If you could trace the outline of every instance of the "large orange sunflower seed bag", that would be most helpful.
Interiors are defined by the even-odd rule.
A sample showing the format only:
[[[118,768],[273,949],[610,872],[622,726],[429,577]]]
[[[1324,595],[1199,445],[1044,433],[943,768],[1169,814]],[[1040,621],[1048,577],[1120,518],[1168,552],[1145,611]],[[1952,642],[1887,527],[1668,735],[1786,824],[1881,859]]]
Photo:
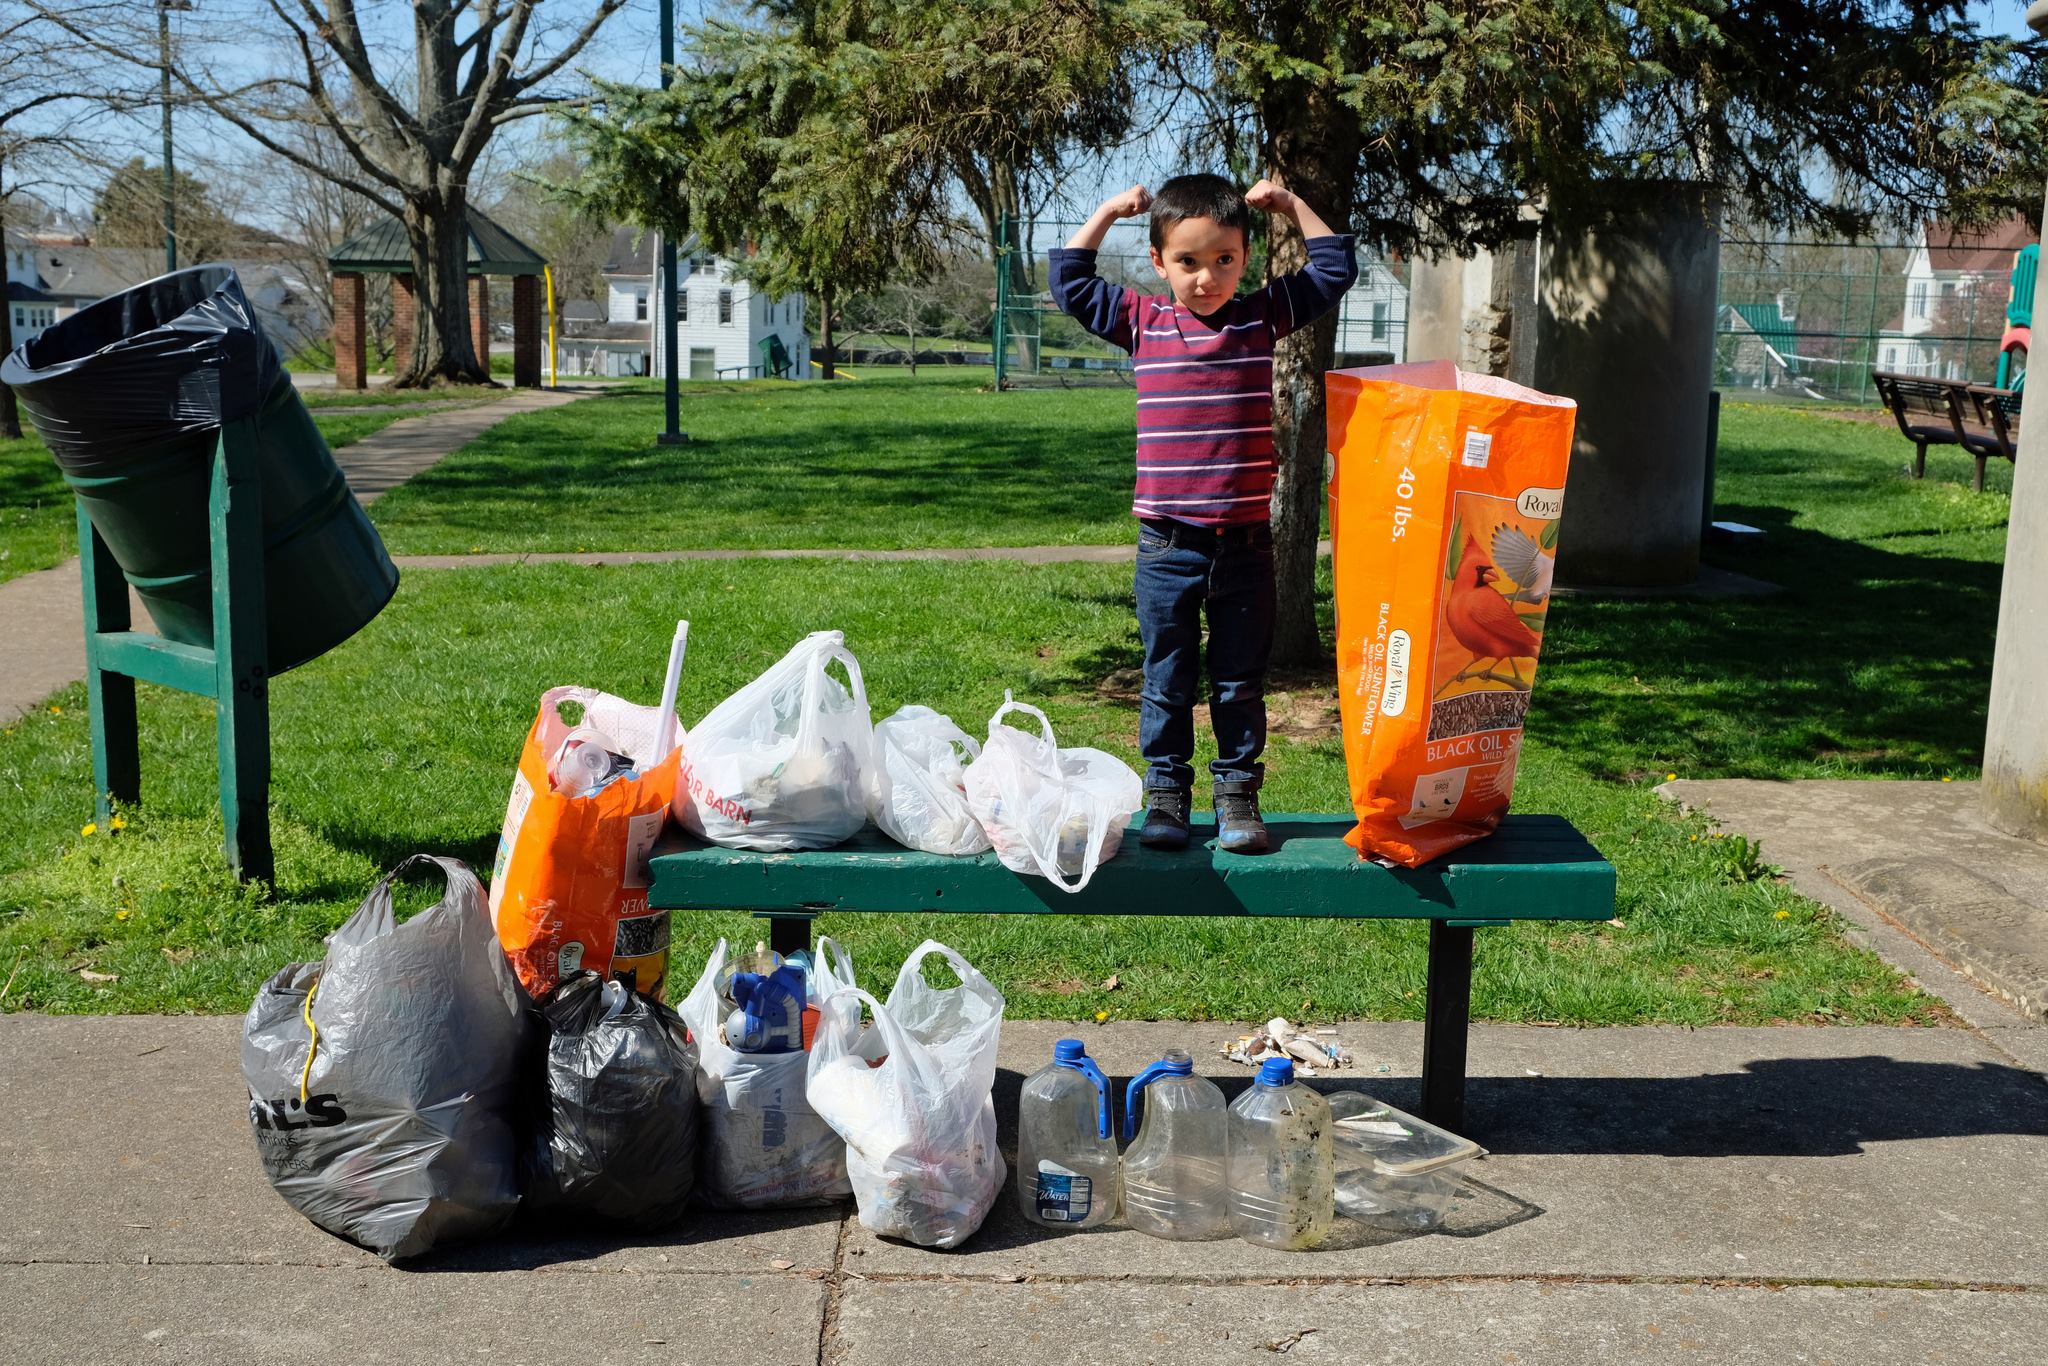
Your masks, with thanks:
[[[1508,808],[1547,613],[1576,407],[1573,401],[1433,362],[1330,372],[1327,382],[1339,696],[1349,781],[1359,825],[1346,839],[1363,853],[1414,867],[1493,833]]]

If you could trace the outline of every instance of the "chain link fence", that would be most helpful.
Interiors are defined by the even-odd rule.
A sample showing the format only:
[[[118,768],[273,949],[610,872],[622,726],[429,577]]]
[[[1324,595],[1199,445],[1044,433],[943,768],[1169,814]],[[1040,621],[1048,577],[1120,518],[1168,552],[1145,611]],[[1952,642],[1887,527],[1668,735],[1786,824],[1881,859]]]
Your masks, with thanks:
[[[1722,244],[1716,313],[1716,388],[1747,400],[1875,405],[1874,371],[2009,385],[2019,372],[2003,360],[2015,242],[1930,249],[1919,243],[1852,243],[1730,238]],[[891,290],[849,305],[841,336],[842,358],[857,363],[905,363],[913,354],[923,363],[986,365],[1003,384],[1129,383],[1129,356],[1085,331],[1056,307],[1049,292],[1048,253],[1079,230],[1074,221],[1024,219],[1002,223],[996,261],[963,252],[930,281]],[[1395,364],[1408,356],[1409,264],[1361,251],[1358,281],[1340,303],[1336,349],[1339,365]],[[1147,224],[1135,219],[1111,225],[1098,252],[1097,271],[1107,281],[1152,294],[1166,289],[1150,262]],[[1264,243],[1253,241],[1245,278],[1264,279]]]
[[[1727,240],[1722,245],[1716,317],[1716,387],[1731,396],[1802,403],[1876,404],[1871,374],[1878,371],[1989,384],[2012,378],[2000,366],[2015,252],[2011,244],[1928,249],[1920,243],[1856,244],[1782,240],[1748,242]]]

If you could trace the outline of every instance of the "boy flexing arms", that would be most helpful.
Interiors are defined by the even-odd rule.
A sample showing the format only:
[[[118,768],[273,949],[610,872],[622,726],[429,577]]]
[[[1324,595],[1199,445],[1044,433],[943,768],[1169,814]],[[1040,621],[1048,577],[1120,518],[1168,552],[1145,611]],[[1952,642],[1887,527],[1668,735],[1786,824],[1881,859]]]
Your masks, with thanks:
[[[1292,193],[1263,179],[1244,195],[1218,175],[1188,175],[1168,180],[1155,198],[1139,185],[1104,202],[1050,262],[1051,289],[1058,305],[1094,334],[1132,353],[1137,393],[1137,479],[1132,511],[1141,521],[1134,586],[1144,657],[1140,728],[1148,811],[1140,837],[1147,846],[1179,849],[1188,843],[1196,701],[1206,607],[1212,723],[1219,754],[1211,766],[1219,848],[1238,853],[1264,852],[1269,845],[1258,802],[1267,729],[1263,687],[1273,634],[1274,585],[1269,508],[1275,479],[1271,362],[1276,341],[1333,309],[1356,278],[1354,238],[1336,233]],[[1171,292],[1151,297],[1105,282],[1095,273],[1096,252],[1111,222],[1150,210],[1151,263]],[[1307,267],[1239,296],[1253,209],[1285,214],[1300,227],[1308,249]]]

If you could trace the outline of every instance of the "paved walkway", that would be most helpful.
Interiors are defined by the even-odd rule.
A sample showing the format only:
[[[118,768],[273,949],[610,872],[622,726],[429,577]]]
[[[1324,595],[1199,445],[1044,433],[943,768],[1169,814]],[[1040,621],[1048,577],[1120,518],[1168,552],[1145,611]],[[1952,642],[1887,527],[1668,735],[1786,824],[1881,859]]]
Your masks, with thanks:
[[[6,625],[7,649],[0,653],[0,726],[9,723],[54,691],[84,677],[82,594],[78,563],[75,558],[55,568],[19,577],[0,585],[0,622]],[[469,442],[496,423],[519,413],[557,406],[587,396],[590,391],[526,391],[480,405],[438,410],[399,420],[333,453],[353,492],[366,504]],[[147,624],[147,614],[131,593],[133,620]]]
[[[11,1175],[0,1231],[0,1361],[275,1363],[281,1343],[312,1343],[353,1362],[557,1362],[567,1341],[577,1363],[951,1363],[1322,1362],[1856,1361],[2022,1360],[2048,1335],[2048,1087],[1966,1029],[1530,1029],[1485,1025],[1473,1031],[1471,1123],[1492,1154],[1476,1162],[1445,1229],[1423,1237],[1355,1234],[1343,1249],[1288,1255],[1234,1242],[1173,1245],[1117,1227],[1060,1236],[1024,1223],[1007,1190],[985,1227],[960,1250],[942,1254],[875,1239],[845,1208],[698,1216],[666,1236],[510,1235],[395,1270],[312,1226],[268,1191],[251,1143],[233,1018],[60,1018],[0,1016],[0,1163]],[[1122,1023],[1086,1029],[1091,1051],[1118,1080],[1177,1045],[1234,1094],[1250,1075],[1213,1052],[1235,1025]],[[1398,1105],[1416,1103],[1420,1029],[1412,1024],[1347,1027],[1362,1075],[1319,1083],[1374,1088]],[[1011,1021],[1005,1028],[995,1095],[1005,1152],[1014,1155],[1017,1089],[1071,1025]]]

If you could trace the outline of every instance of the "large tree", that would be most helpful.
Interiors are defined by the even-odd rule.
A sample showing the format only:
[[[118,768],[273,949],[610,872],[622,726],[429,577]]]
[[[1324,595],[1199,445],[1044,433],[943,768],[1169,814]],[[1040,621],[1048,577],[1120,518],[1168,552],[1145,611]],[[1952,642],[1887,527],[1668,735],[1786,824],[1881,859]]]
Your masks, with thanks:
[[[476,356],[469,334],[465,232],[472,174],[495,132],[511,121],[555,108],[573,93],[565,84],[573,63],[626,0],[583,0],[572,17],[556,19],[563,5],[521,0],[207,0],[188,19],[186,52],[173,52],[170,65],[175,85],[270,152],[343,184],[404,223],[418,308],[410,365],[397,384],[490,383],[486,358]],[[82,42],[110,56],[153,63],[155,50],[153,14],[111,29],[70,18],[71,4],[31,0]],[[342,166],[307,154],[299,133],[310,120],[347,154]],[[274,63],[263,39],[278,40],[285,55]]]
[[[673,91],[643,99],[607,88],[602,116],[585,124],[594,136],[609,129],[642,142],[673,184],[686,187],[700,211],[729,199],[734,240],[762,234],[752,214],[791,213],[775,239],[787,246],[805,215],[816,213],[859,230],[865,214],[878,241],[899,239],[921,265],[935,260],[938,240],[972,230],[1019,289],[1034,288],[1028,253],[998,250],[998,226],[1054,184],[1078,149],[1097,147],[1128,133],[1137,103],[1129,54],[1145,45],[1155,0],[801,0],[758,0],[741,19],[716,18],[687,30]],[[833,300],[881,282],[848,279],[843,262],[861,254],[891,270],[899,253],[873,252],[830,233],[812,237],[839,265],[783,253],[785,278],[818,298],[829,326]],[[975,229],[956,219],[952,207],[963,200],[980,219]],[[742,147],[703,131],[715,125],[752,144]],[[700,214],[719,238],[718,213]],[[753,178],[734,182],[732,169],[743,169]]]
[[[163,170],[136,156],[115,169],[95,197],[92,210],[95,246],[163,249],[165,234]],[[193,264],[229,255],[239,236],[236,223],[217,201],[209,185],[182,170],[174,170],[174,209],[181,260]]]

